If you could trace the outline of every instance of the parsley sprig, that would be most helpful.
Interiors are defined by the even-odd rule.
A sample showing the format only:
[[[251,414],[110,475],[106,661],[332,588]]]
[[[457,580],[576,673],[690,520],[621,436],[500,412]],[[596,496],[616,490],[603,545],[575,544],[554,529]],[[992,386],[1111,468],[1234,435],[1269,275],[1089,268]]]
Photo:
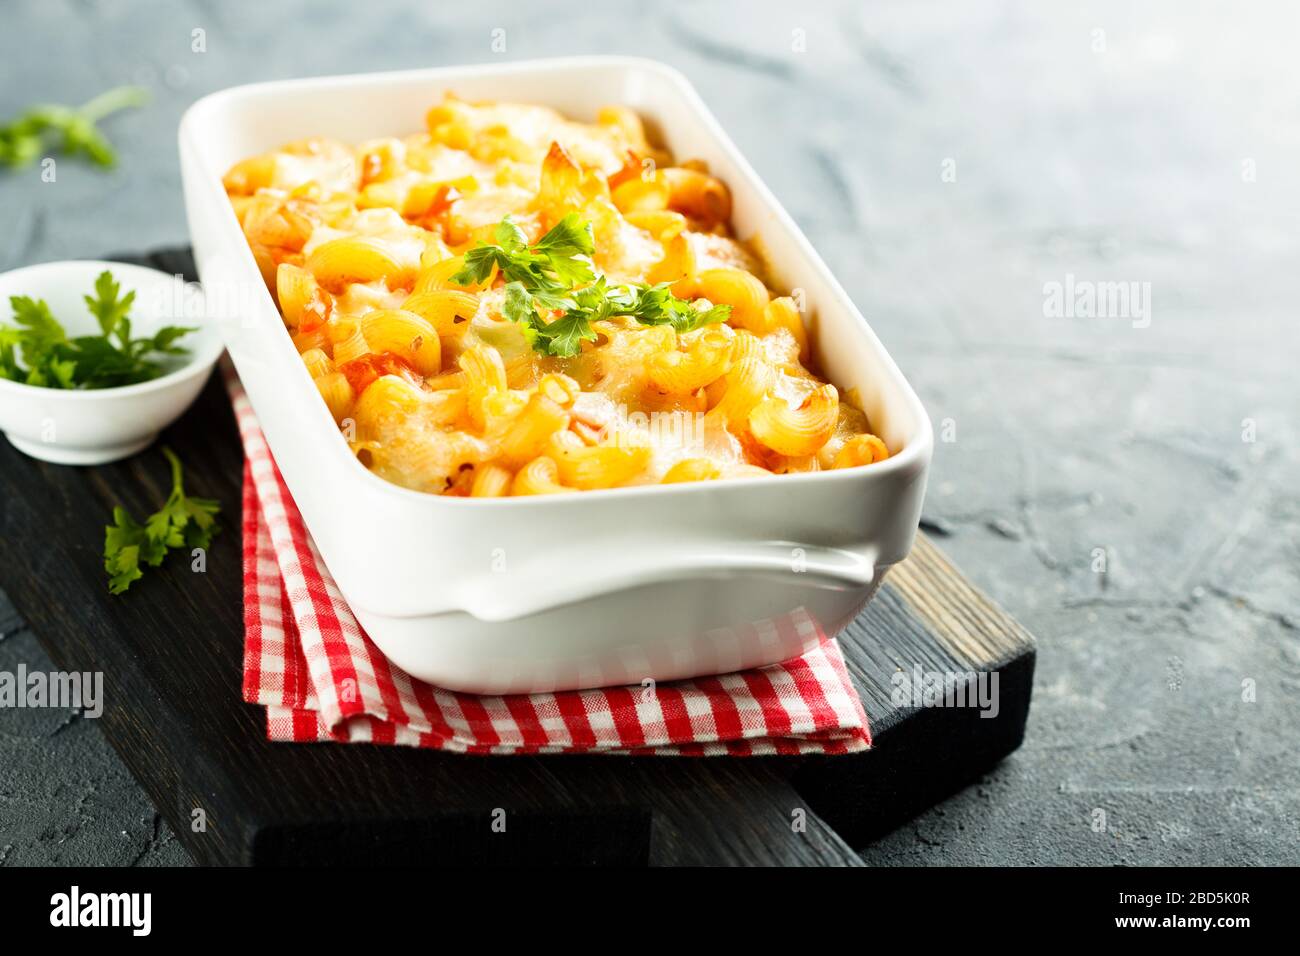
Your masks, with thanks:
[[[104,563],[109,579],[110,594],[121,594],[143,575],[142,565],[158,567],[170,549],[183,548],[208,548],[213,535],[220,530],[214,521],[220,510],[219,502],[211,499],[188,497],[184,491],[181,462],[171,449],[164,447],[163,452],[171,465],[172,491],[163,507],[148,517],[143,525],[136,522],[125,509],[119,506],[113,509],[114,524],[105,527]]]
[[[142,87],[125,86],[111,89],[77,108],[60,105],[36,105],[0,128],[0,163],[14,168],[28,165],[44,154],[52,136],[57,138],[56,146],[66,155],[83,155],[97,166],[110,167],[116,163],[116,155],[110,142],[96,126],[99,122],[113,112],[143,104],[147,99],[147,93]]]
[[[494,230],[495,244],[481,243],[466,253],[464,267],[450,279],[461,286],[485,282],[495,266],[506,281],[503,315],[521,326],[530,345],[539,353],[566,358],[579,354],[582,342],[596,340],[595,322],[620,317],[631,317],[643,325],[670,325],[680,333],[727,319],[732,307],[720,304],[704,310],[672,295],[669,283],[647,284],[610,283],[605,275],[597,273],[590,259],[595,247],[591,226],[575,213],[567,215],[531,247],[522,231],[508,215]],[[561,314],[548,320],[541,311]]]
[[[169,325],[148,337],[132,338],[129,313],[135,298],[134,290],[122,295],[120,285],[106,269],[96,279],[94,296],[83,296],[88,309],[96,319],[102,334],[69,338],[45,301],[25,296],[10,297],[14,325],[0,325],[0,377],[25,384],[60,389],[86,388],[97,389],[133,384],[157,378],[165,369],[149,356],[186,354],[187,350],[177,344],[180,338],[196,329]]]

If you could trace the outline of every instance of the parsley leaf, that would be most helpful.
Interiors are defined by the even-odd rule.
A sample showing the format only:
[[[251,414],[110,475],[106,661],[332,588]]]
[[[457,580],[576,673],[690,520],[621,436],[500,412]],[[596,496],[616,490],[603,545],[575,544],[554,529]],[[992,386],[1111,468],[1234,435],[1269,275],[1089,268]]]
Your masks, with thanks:
[[[591,255],[594,250],[594,241],[589,223],[582,222],[575,213],[570,213],[558,223],[532,248],[528,246],[526,236],[508,215],[497,226],[493,234],[497,244],[482,243],[465,254],[464,267],[449,280],[461,286],[485,282],[495,266],[507,282],[521,282],[531,290],[554,294],[562,293],[576,283],[591,281],[595,275],[590,261],[578,257]]]
[[[557,357],[573,357],[581,352],[581,341],[595,341],[597,335],[591,324],[590,315],[577,311],[570,311],[551,323],[543,323],[534,328],[534,349]]]
[[[540,322],[534,297],[528,292],[523,283],[519,282],[511,282],[505,286],[505,295],[502,310],[506,318],[525,327],[527,331]]]
[[[163,451],[171,466],[172,491],[162,508],[147,518],[144,525],[138,524],[121,506],[113,509],[114,524],[105,527],[104,565],[109,578],[109,593],[121,594],[144,575],[140,563],[155,567],[159,566],[170,549],[183,548],[208,548],[213,536],[220,530],[215,521],[220,511],[220,503],[211,499],[188,497],[184,491],[182,465],[172,450],[164,446]]]
[[[115,507],[113,511],[114,524],[105,528],[105,568],[109,576],[109,589],[111,594],[120,594],[129,588],[131,583],[144,576],[140,566],[142,561],[151,566],[159,566],[166,552],[166,546],[151,540],[145,528],[135,522],[123,508]]]
[[[96,296],[84,295],[84,299],[91,314],[98,320],[103,336],[107,337],[119,330],[119,326],[126,319],[135,297],[134,289],[124,297],[120,297],[120,284],[114,280],[111,272],[105,271],[98,276],[95,283]]]
[[[44,300],[34,300],[28,296],[11,296],[10,301],[13,312],[13,320],[24,329],[24,346],[41,353],[47,352],[52,348],[67,341],[65,331],[54,317]]]
[[[55,146],[68,155],[83,155],[95,165],[108,168],[115,164],[116,156],[110,143],[97,127],[97,123],[113,112],[144,104],[148,93],[141,87],[125,86],[109,90],[78,108],[53,105],[33,106],[14,120],[0,127],[0,164],[15,168],[28,165],[44,154],[51,144],[48,140],[51,135],[58,137]]]
[[[591,225],[570,212],[533,246],[508,215],[494,230],[495,245],[483,243],[466,253],[464,267],[450,279],[461,286],[487,281],[495,265],[506,282],[503,316],[523,327],[525,337],[535,351],[561,358],[579,355],[582,342],[597,339],[592,323],[626,315],[645,325],[670,325],[679,332],[687,332],[711,323],[726,321],[732,311],[730,305],[717,305],[704,310],[672,295],[670,283],[609,285],[605,276],[596,272],[590,258],[595,249]],[[539,310],[561,313],[550,322],[543,318]]]
[[[51,313],[47,304],[42,300],[34,300],[27,296],[11,296],[10,301],[15,327],[0,327],[0,376],[30,385],[54,388],[70,388],[75,366],[66,356],[68,341],[64,330]],[[17,360],[19,348],[26,368],[20,367]]]
[[[576,213],[569,213],[541,238],[534,250],[537,254],[546,258],[549,269],[560,282],[571,286],[591,281],[596,277],[589,258],[594,252],[594,237],[590,223],[582,221]]]
[[[85,304],[99,325],[100,335],[69,337],[44,300],[35,300],[28,296],[10,297],[14,326],[0,325],[0,377],[40,387],[71,389],[76,388],[97,389],[133,384],[156,378],[166,370],[149,356],[186,354],[187,350],[177,344],[178,340],[195,329],[168,325],[150,336],[132,338],[129,312],[135,300],[134,290],[122,295],[120,285],[107,270],[95,281],[95,294],[84,296]]]

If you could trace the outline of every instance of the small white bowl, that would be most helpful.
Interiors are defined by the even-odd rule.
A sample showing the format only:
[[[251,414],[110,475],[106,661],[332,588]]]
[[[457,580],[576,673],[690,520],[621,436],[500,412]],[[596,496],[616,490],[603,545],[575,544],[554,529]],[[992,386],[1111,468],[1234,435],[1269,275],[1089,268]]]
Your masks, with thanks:
[[[189,351],[186,355],[161,357],[167,372],[157,379],[123,387],[88,390],[70,390],[36,387],[0,379],[0,428],[15,447],[31,457],[59,464],[94,465],[126,458],[153,443],[159,431],[175,421],[198,396],[223,348],[218,329],[204,318],[200,301],[178,278],[147,267],[113,262],[82,260],[45,263],[0,274],[0,324],[13,325],[9,297],[19,294],[45,300],[70,337],[99,333],[98,324],[87,308],[82,296],[93,293],[97,275],[108,269],[121,286],[123,295],[134,289],[136,296],[130,312],[133,338],[150,335],[166,325],[196,326],[198,330],[183,337],[178,343]]]

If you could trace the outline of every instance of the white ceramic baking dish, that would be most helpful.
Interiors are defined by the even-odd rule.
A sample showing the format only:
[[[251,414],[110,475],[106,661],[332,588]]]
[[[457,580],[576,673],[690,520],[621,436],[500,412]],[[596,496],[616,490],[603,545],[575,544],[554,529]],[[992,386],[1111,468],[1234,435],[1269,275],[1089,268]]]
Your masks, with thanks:
[[[228,89],[199,100],[184,116],[179,135],[185,198],[198,268],[207,291],[244,304],[221,317],[223,335],[277,462],[321,553],[359,620],[382,651],[412,675],[445,687],[476,692],[526,692],[682,678],[786,660],[847,624],[878,588],[885,568],[906,556],[918,524],[933,436],[921,403],[840,285],[681,74],[652,60],[597,57],[272,82]],[[224,193],[220,175],[235,161],[299,138],[324,135],[350,141],[419,131],[428,108],[450,89],[464,98],[542,103],[589,121],[603,104],[624,104],[638,111],[675,157],[703,159],[733,190],[736,234],[761,240],[778,288],[804,290],[819,369],[841,388],[856,387],[873,426],[896,454],[872,467],[803,475],[617,489],[562,496],[488,500],[444,498],[399,488],[370,473],[351,455],[289,339]]]

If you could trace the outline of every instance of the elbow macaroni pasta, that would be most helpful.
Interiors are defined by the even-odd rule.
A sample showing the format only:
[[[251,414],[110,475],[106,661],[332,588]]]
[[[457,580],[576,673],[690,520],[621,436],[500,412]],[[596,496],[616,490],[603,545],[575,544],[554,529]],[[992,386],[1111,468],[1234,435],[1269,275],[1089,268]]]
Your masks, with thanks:
[[[414,490],[469,497],[552,494],[636,485],[703,481],[868,466],[891,454],[854,402],[810,370],[810,342],[796,300],[768,287],[760,259],[731,233],[731,193],[696,161],[679,165],[648,142],[639,116],[624,107],[605,108],[594,124],[575,123],[544,107],[499,103],[472,104],[450,96],[427,113],[425,133],[348,145],[322,138],[295,143],[236,164],[223,179],[233,207],[305,367],[354,452],[375,474]],[[532,244],[570,212],[592,224],[593,267],[614,283],[668,283],[677,298],[732,308],[726,321],[686,331],[617,317],[593,322],[596,337],[571,358],[536,353],[522,327],[504,317],[504,281],[494,267],[484,282],[462,287],[454,279],[470,251],[508,215]]]

